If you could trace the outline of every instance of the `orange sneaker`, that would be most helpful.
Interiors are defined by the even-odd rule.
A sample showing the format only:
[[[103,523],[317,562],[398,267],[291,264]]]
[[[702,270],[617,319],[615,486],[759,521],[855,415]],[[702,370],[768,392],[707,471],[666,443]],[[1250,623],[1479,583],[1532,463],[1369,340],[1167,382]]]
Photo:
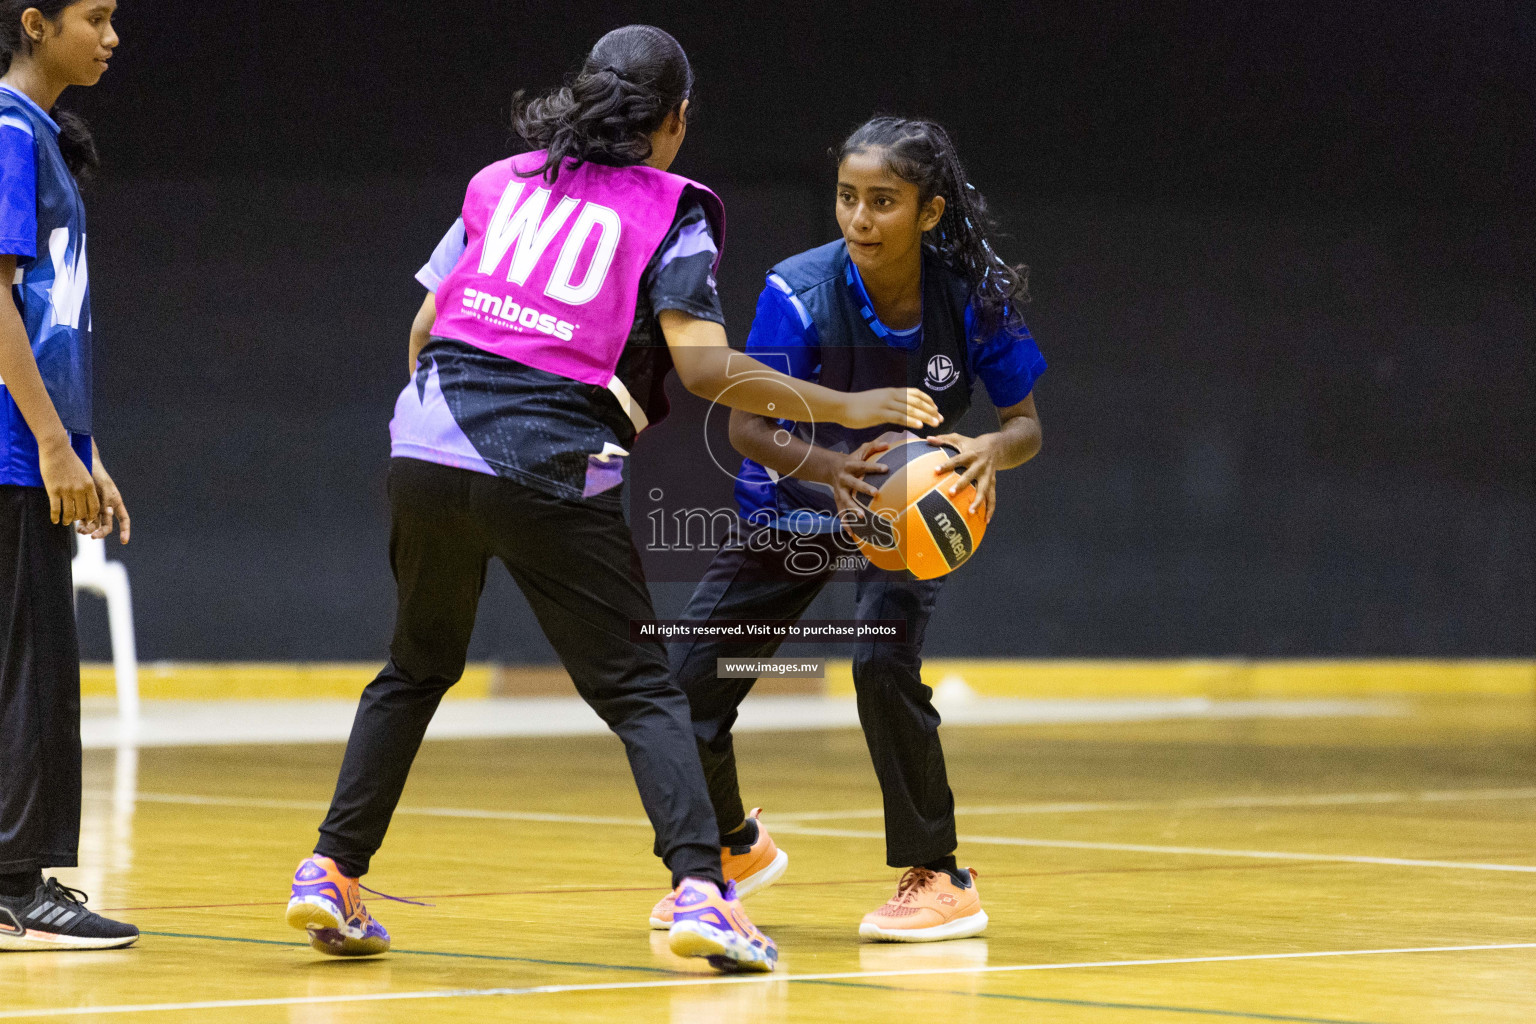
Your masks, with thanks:
[[[747,818],[757,822],[758,836],[756,841],[748,846],[722,847],[722,868],[727,882],[735,884],[737,898],[744,898],[764,889],[778,880],[787,871],[788,855],[778,848],[759,820],[762,808],[754,808]],[[676,895],[671,892],[654,906],[650,914],[650,926],[654,929],[668,929],[672,926]]]
[[[914,866],[901,877],[896,894],[885,905],[863,917],[859,931],[860,937],[879,941],[902,942],[925,942],[968,937],[980,934],[987,927],[988,919],[981,906],[975,882],[977,872],[967,867],[972,885],[960,888],[948,873]]]

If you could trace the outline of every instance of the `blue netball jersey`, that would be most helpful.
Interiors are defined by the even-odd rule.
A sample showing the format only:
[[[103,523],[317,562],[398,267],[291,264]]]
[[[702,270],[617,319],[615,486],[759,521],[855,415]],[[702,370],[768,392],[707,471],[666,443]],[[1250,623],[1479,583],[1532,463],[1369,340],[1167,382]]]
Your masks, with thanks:
[[[979,339],[977,310],[963,297],[967,289],[953,273],[955,326],[926,338],[924,324],[943,326],[946,318],[929,304],[943,305],[949,289],[938,287],[939,266],[924,267],[924,323],[906,330],[891,329],[878,320],[860,275],[839,241],[790,258],[769,273],[746,344],[746,352],[792,376],[837,387],[847,386],[851,381],[825,381],[828,350],[837,348],[840,374],[847,375],[847,354],[868,343],[914,369],[908,379],[854,382],[849,390],[906,383],[929,392],[947,419],[936,432],[949,431],[968,405],[970,383],[979,378],[996,408],[1008,408],[1028,398],[1047,365],[1027,327],[1020,323]],[[751,459],[744,459],[734,489],[741,516],[751,522],[803,532],[836,531],[830,488],[798,479],[784,479]],[[806,439],[835,451],[849,451],[889,427],[854,433],[830,424],[818,424]],[[814,293],[798,290],[809,281],[819,281]],[[801,434],[797,424],[780,420],[782,426]],[[821,337],[828,329],[848,336]],[[950,352],[965,365],[952,366]]]
[[[76,451],[88,468],[91,464],[91,320],[87,264],[85,213],[77,185],[57,146],[58,124],[27,96],[0,85],[0,253],[15,255],[18,265],[10,292],[23,320],[44,385]],[[0,380],[0,484],[42,486],[36,441],[4,383]]]

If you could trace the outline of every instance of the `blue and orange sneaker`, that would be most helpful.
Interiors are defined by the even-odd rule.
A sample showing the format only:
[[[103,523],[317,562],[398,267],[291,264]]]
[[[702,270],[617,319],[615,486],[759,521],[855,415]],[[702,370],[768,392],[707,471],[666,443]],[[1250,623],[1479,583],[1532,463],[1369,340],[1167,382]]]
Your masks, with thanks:
[[[690,877],[684,879],[675,892],[675,907],[668,942],[672,953],[684,957],[705,957],[712,967],[725,972],[747,971],[770,972],[775,969],[778,957],[776,944],[753,925],[741,909],[733,883],[729,881],[723,895],[714,883]]]
[[[290,926],[307,932],[312,946],[320,952],[336,956],[367,956],[387,952],[390,945],[389,934],[370,914],[362,901],[358,879],[345,876],[331,858],[313,854],[300,863],[294,875],[286,919]]]

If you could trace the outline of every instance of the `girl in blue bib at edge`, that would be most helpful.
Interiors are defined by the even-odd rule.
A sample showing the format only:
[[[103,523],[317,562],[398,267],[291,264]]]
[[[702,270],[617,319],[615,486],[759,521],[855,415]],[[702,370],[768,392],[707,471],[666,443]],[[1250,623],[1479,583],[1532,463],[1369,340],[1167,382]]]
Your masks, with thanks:
[[[86,177],[99,161],[89,133],[80,118],[54,108],[65,88],[98,83],[119,41],[111,23],[116,0],[0,0],[0,274],[10,285],[10,301],[0,304],[0,635],[0,951],[117,948],[136,941],[138,929],[88,911],[85,894],[42,876],[43,867],[76,867],[82,799],[79,656],[73,602],[70,530],[99,539],[118,529],[122,544],[129,541],[130,522],[122,497],[99,457],[91,427],[92,334],[85,213],[76,179]]]
[[[987,205],[968,179],[946,131],[931,121],[878,117],[857,128],[840,149],[834,208],[843,238],[784,260],[768,275],[746,351],[798,378],[845,390],[900,384],[921,388],[935,400],[944,422],[921,434],[959,451],[936,472],[963,471],[957,490],[969,481],[978,489],[970,510],[993,514],[997,473],[1029,461],[1041,447],[1041,430],[1032,388],[1046,366],[1018,310],[1027,297],[1024,269],[1004,262],[990,244]],[[922,641],[944,579],[922,580],[867,564],[856,573],[856,619],[905,621],[905,641],[859,640],[852,656],[858,711],[884,799],[887,863],[906,870],[892,899],[863,918],[858,933],[876,941],[922,942],[977,935],[987,924],[971,870],[957,866],[954,810],[930,690],[920,678]],[[746,458],[735,489],[741,517],[697,587],[682,618],[794,621],[805,612],[851,547],[842,531],[849,517],[863,518],[854,496],[877,493],[865,475],[881,471],[882,431],[793,423],[733,409],[731,441]],[[778,642],[673,642],[670,652],[675,677],[689,697],[695,733],[719,825],[725,874],[744,896],[760,890],[785,873],[787,857],[742,803],[730,730],[754,680],[716,679],[717,658],[767,658]],[[954,433],[979,378],[1001,418],[998,430],[970,438]],[[665,927],[673,914],[670,896],[652,910],[652,927]],[[824,559],[803,558],[807,543],[824,546]]]

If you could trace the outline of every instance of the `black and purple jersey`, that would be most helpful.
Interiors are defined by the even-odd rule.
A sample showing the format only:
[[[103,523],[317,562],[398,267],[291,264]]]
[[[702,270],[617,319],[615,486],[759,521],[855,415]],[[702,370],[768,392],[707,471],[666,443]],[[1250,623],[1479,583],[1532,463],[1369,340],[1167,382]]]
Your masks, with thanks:
[[[412,381],[397,401],[392,430],[392,454],[510,478],[556,496],[617,504],[625,457],[638,432],[667,413],[663,380],[673,364],[655,317],[662,309],[677,309],[699,318],[724,323],[714,277],[723,235],[723,213],[718,200],[704,187],[653,168],[588,166],[561,173],[554,187],[502,171],[471,186],[464,217],[454,223],[416,278],[436,295],[438,315]]]

